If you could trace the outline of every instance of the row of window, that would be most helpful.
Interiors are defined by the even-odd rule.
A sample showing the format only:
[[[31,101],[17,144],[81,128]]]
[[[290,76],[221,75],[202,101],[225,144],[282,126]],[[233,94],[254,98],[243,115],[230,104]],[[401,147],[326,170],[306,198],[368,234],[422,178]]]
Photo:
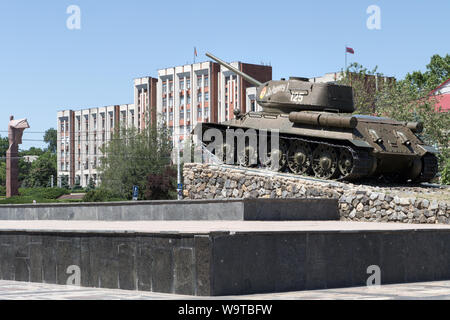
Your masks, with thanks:
[[[84,126],[86,131],[89,131],[90,124],[88,115],[84,115]],[[105,129],[106,123],[106,117],[104,113],[101,113],[101,129]],[[80,116],[77,116],[76,123],[77,124],[76,129],[77,131],[81,131],[82,127],[81,118]],[[93,113],[92,117],[91,115],[92,119],[93,129],[96,130],[97,128],[97,115]],[[114,128],[114,117],[112,113],[110,111],[109,116],[110,128]]]
[[[61,132],[65,132],[64,131],[68,132],[69,130],[69,123],[66,119],[66,121],[62,120],[60,121],[61,127]]]
[[[95,157],[92,162],[87,161],[82,163],[79,160],[77,163],[77,170],[82,170],[80,169],[87,170],[90,168],[93,169],[97,169],[97,164],[98,166],[97,160]]]
[[[98,163],[97,159],[95,157],[92,162],[86,161],[82,163],[82,162],[79,161],[78,160],[76,169],[78,170],[85,169],[83,170],[88,170],[89,168],[93,169],[97,169]],[[60,169],[61,167],[61,171],[70,171],[70,167],[69,162],[61,162]]]
[[[197,118],[200,119],[201,119],[203,114],[202,110],[204,109],[204,114],[205,112],[206,117],[208,117],[209,111],[209,107],[204,107],[206,108],[198,108],[197,111]],[[189,120],[190,120],[191,112],[190,108],[189,110],[188,108],[186,111],[186,119]],[[179,113],[179,117],[180,119],[184,119],[184,111],[186,110],[180,110]],[[174,119],[173,112],[169,112],[169,121],[173,121]],[[163,112],[163,120],[166,121],[167,121],[167,112]]]
[[[81,176],[77,175],[75,178],[75,184],[77,185],[88,185],[91,179],[92,178],[94,182],[97,186],[98,183],[97,176],[96,174],[93,174],[91,178],[88,174],[85,174],[84,177],[84,184],[83,184],[81,180]]]
[[[69,126],[68,122],[62,121],[61,122],[61,132],[65,132],[64,131],[68,132],[69,130]],[[76,131],[81,131],[82,127],[81,126],[81,120],[78,116],[77,119],[77,124]],[[85,116],[85,131],[89,131],[89,125],[88,116]],[[121,121],[124,125],[127,121],[126,112],[122,112],[122,117]],[[97,130],[97,120],[94,114],[93,116],[93,130]],[[114,128],[114,118],[111,114],[110,119],[110,128]],[[103,116],[101,124],[101,129],[105,129],[106,121],[105,123],[105,119]],[[134,123],[135,120],[134,113],[131,113],[131,123]]]
[[[165,107],[170,106],[168,107],[173,107],[174,105],[174,101],[173,97],[168,97],[170,98],[164,97],[162,100],[162,106]],[[184,96],[180,96],[179,106],[180,105],[181,106],[185,105],[185,98]],[[204,100],[205,102],[209,102],[209,92],[206,92],[204,95]],[[201,92],[199,92],[197,96],[197,101],[200,103],[202,100],[202,96],[203,96]],[[186,103],[187,105],[191,104],[191,97],[192,96],[188,95],[186,97]],[[167,104],[168,101],[168,106]]]
[[[190,78],[186,78],[186,86],[185,83],[184,78],[179,80],[179,90],[187,90],[191,89],[191,82]],[[202,82],[202,76],[197,76],[197,88],[205,87],[209,87],[209,78],[210,77],[206,76],[204,78]],[[168,93],[166,92],[172,93],[174,90],[173,81],[169,81],[169,82],[168,86],[166,81],[165,80],[162,84],[162,89],[163,93]]]

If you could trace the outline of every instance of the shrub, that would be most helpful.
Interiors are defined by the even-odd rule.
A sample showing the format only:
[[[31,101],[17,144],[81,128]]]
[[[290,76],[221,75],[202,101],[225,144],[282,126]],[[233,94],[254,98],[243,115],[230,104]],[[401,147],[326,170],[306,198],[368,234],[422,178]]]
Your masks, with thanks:
[[[86,194],[83,198],[84,203],[85,202],[104,202],[119,201],[123,201],[124,199],[110,191],[103,188],[99,188],[99,189],[92,190],[87,193]]]
[[[79,187],[75,187],[71,189],[70,192],[73,193],[86,193],[88,190],[83,189],[85,188]]]
[[[145,193],[145,200],[157,200],[176,199],[176,181],[177,173],[174,168],[169,166],[161,173],[149,174],[147,177],[147,183]]]
[[[19,191],[20,195],[26,197],[34,197],[42,199],[57,199],[63,195],[71,193],[67,190],[62,188],[20,188]]]
[[[441,172],[441,183],[446,185],[450,185],[450,158],[447,158],[445,163]]]
[[[6,196],[6,187],[4,186],[0,186],[0,196]]]

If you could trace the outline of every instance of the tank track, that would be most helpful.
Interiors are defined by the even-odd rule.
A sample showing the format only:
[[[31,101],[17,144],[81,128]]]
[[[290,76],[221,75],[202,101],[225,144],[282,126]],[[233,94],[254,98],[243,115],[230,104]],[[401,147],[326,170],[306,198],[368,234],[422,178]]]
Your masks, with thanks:
[[[328,142],[318,140],[310,139],[304,139],[304,138],[288,136],[284,135],[280,135],[280,140],[288,141],[291,143],[294,141],[298,141],[312,145],[320,145],[334,148],[339,149],[346,149],[350,152],[352,156],[353,166],[352,170],[347,176],[343,177],[341,176],[331,180],[342,181],[361,179],[369,177],[372,172],[374,158],[365,150],[357,149],[341,144],[335,144]],[[314,174],[308,176],[314,177]],[[221,130],[224,135],[226,133]]]
[[[299,137],[295,137],[284,135],[280,135],[279,138],[289,142],[298,141],[312,145],[320,145],[335,148],[339,150],[346,149],[352,154],[353,166],[351,173],[345,176],[340,176],[329,180],[342,181],[362,180],[369,179],[378,179],[372,176],[375,159],[369,152],[363,149],[357,149],[347,145],[341,144],[337,144],[321,140],[307,139]],[[435,155],[431,154],[427,154],[422,158],[423,164],[422,174],[417,178],[412,181],[415,183],[428,182],[435,177],[438,170],[438,161]],[[305,176],[315,177],[313,173],[311,174],[298,174]]]
[[[302,142],[310,144],[322,145],[339,149],[346,149],[352,154],[353,160],[353,168],[350,174],[344,177],[340,177],[334,180],[340,181],[345,180],[353,180],[368,177],[371,173],[372,168],[374,159],[370,156],[368,152],[363,150],[356,150],[353,148],[348,146],[330,143],[328,142],[320,141],[309,139],[305,139],[297,137],[280,136],[280,139],[301,141]]]
[[[438,160],[436,156],[432,154],[428,153],[423,156],[422,161],[423,166],[421,175],[413,181],[419,183],[424,182],[428,182],[435,177],[438,171]]]

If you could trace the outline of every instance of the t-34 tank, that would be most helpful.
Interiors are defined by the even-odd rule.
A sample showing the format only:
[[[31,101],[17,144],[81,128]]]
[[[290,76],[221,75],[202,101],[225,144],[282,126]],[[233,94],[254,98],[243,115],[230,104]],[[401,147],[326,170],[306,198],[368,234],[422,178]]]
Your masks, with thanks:
[[[386,118],[360,115],[354,115],[353,91],[351,87],[329,83],[312,83],[304,78],[292,77],[288,80],[270,81],[262,83],[207,52],[206,55],[228,69],[239,75],[257,87],[257,103],[263,108],[263,112],[251,112],[243,114],[235,110],[235,119],[220,123],[202,123],[202,138],[206,130],[212,128],[219,129],[225,136],[227,129],[251,129],[258,134],[263,130],[278,129],[279,133],[278,149],[269,149],[278,153],[279,164],[275,167],[282,172],[288,170],[294,174],[309,175],[324,179],[355,180],[371,177],[392,177],[402,181],[427,182],[434,178],[438,169],[436,150],[426,144],[417,136],[423,129],[423,124],[414,122],[406,123]],[[251,166],[249,154],[257,152],[247,141],[243,152],[239,152],[233,142],[233,147],[223,142],[223,152],[218,154],[231,154],[231,163],[243,166]],[[267,162],[259,161],[255,165],[262,167],[271,167]]]

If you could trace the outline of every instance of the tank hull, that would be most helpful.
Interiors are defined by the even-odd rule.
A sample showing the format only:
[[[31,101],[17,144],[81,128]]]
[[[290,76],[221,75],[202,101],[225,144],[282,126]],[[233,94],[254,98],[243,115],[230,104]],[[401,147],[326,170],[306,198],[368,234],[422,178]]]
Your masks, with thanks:
[[[234,110],[236,118],[220,124],[208,123],[202,125],[202,141],[208,145],[208,150],[229,163],[246,166],[258,166],[276,170],[288,170],[296,174],[309,175],[324,179],[334,179],[355,180],[370,177],[386,177],[398,180],[420,182],[431,181],[438,171],[436,152],[432,147],[426,145],[417,135],[424,127],[419,123],[404,123],[385,118],[351,115],[355,111],[352,87],[333,83],[313,83],[304,78],[294,77],[262,83],[208,52],[207,56],[226,68],[242,77],[257,87],[256,102],[263,108],[263,112],[241,114],[239,110]],[[272,137],[269,146],[266,131],[275,130],[277,134]],[[228,139],[231,131],[232,137]]]
[[[248,131],[257,136],[263,131],[270,135],[270,130],[275,130],[279,136],[279,152],[282,156],[278,170],[289,171],[298,174],[314,176],[325,179],[356,180],[371,177],[387,177],[402,181],[426,182],[434,178],[437,172],[437,165],[436,150],[428,146],[411,130],[412,125],[408,126],[404,123],[384,118],[360,116],[345,116],[323,112],[301,112],[296,115],[290,114],[276,114],[264,112],[256,112],[243,115],[235,119],[221,123],[202,123],[202,131],[213,128],[223,133],[223,141],[226,141],[227,130],[241,130],[248,135]],[[228,145],[224,147],[233,149],[232,164],[239,165],[265,167],[264,163],[259,162],[251,164],[239,158],[239,152],[236,142],[235,146]],[[260,150],[259,144],[263,143],[258,139],[258,145],[255,149]],[[266,145],[269,150],[271,145]]]

